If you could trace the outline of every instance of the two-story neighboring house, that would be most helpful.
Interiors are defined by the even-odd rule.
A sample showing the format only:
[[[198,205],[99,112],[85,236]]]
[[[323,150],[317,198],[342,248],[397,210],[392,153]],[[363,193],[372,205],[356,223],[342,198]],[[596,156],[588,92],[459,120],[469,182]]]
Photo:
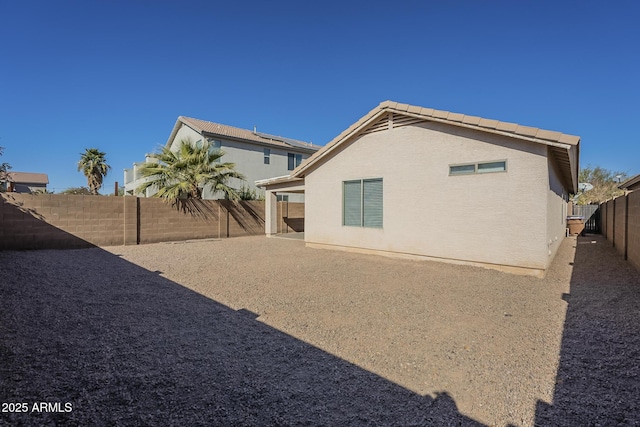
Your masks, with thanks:
[[[263,194],[263,190],[255,186],[255,181],[270,178],[287,175],[321,147],[309,143],[292,139],[234,127],[202,120],[179,116],[166,144],[167,147],[177,147],[181,141],[190,141],[194,143],[205,140],[210,142],[214,147],[222,150],[225,154],[221,161],[235,163],[237,171],[245,176],[245,182],[236,180],[230,184],[236,188],[244,187],[255,191],[259,196]],[[125,193],[142,197],[148,197],[152,195],[151,190],[144,194],[136,194],[136,188],[142,183],[141,168],[144,162],[135,163],[131,169],[125,169],[124,173]],[[301,201],[304,195],[292,194],[289,200],[294,201]],[[216,198],[216,195],[205,192],[202,197],[209,199]]]

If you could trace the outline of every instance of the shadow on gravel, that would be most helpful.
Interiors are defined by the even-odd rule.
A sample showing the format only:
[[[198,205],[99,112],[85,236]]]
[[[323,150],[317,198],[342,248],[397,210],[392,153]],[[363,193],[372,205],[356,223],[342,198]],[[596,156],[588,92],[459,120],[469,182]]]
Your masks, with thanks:
[[[444,392],[435,399],[420,395],[257,321],[254,313],[229,308],[103,250],[94,248],[81,250],[17,252],[0,252],[0,402],[27,403],[27,413],[0,413],[0,425],[184,425],[266,426],[273,425],[460,425],[477,426],[481,424],[459,413],[452,398]],[[33,412],[34,403],[47,402],[43,409],[54,412]],[[29,270],[28,266],[39,264],[38,274]],[[592,397],[601,402],[603,390],[595,389],[599,394]]]
[[[536,413],[536,425],[590,426],[601,425],[640,425],[640,335],[638,325],[640,310],[640,274],[630,264],[623,260],[605,239],[597,234],[578,238],[569,294],[563,297],[568,303],[560,356],[560,364],[556,380],[553,405],[538,401]]]

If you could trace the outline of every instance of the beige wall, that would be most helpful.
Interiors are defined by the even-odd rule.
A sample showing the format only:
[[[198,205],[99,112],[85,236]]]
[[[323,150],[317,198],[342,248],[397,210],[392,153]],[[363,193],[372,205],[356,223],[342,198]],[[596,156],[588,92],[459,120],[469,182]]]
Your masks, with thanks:
[[[556,227],[546,227],[548,215],[545,203],[550,197],[546,146],[435,123],[418,126],[408,126],[366,135],[345,147],[340,153],[305,175],[305,240],[309,243],[325,244],[467,261],[543,269],[549,264],[548,236],[556,234]],[[376,229],[342,226],[342,182],[347,179],[384,178],[383,229]],[[453,176],[449,176],[449,164],[502,160],[507,159],[507,172]]]
[[[548,162],[548,171],[549,182],[547,194],[547,218],[546,222],[547,232],[547,243],[548,247],[547,268],[555,255],[562,241],[566,234],[566,221],[568,206],[567,202],[568,198],[568,194],[561,184],[558,166],[553,160]],[[551,154],[548,158],[552,159]]]

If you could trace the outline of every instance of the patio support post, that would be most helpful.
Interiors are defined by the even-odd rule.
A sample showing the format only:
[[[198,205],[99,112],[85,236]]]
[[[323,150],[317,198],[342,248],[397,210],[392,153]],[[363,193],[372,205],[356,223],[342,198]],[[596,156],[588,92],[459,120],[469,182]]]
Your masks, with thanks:
[[[275,191],[265,190],[265,232],[268,237],[277,234],[277,225],[278,220],[277,215],[277,195]]]

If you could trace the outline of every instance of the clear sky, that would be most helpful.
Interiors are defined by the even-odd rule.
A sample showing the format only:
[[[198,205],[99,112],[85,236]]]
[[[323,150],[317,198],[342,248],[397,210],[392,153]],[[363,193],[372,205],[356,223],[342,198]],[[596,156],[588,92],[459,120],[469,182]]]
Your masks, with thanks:
[[[123,182],[123,171],[166,142],[179,114],[187,116],[283,136],[324,145],[382,101],[389,100],[547,129],[581,136],[581,166],[593,165],[634,175],[640,173],[640,3],[636,0],[604,1],[376,1],[238,1],[0,0],[0,145],[6,148],[1,160],[10,163],[15,171],[48,173],[50,190],[57,191],[87,183],[76,167],[81,152],[92,146],[106,152],[111,169],[101,193],[112,193],[115,181]]]

